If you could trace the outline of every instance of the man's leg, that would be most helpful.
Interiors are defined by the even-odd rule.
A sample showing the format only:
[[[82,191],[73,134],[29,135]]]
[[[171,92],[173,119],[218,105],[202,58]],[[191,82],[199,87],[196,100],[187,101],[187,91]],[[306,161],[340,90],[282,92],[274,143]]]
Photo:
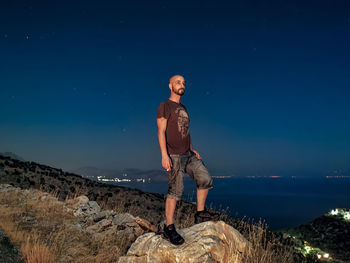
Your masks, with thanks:
[[[165,208],[166,224],[168,226],[174,223],[173,221],[175,209],[176,207],[177,200],[172,198],[167,197],[166,200]]]
[[[211,176],[204,164],[202,160],[198,159],[195,155],[192,155],[186,167],[186,171],[195,181],[197,188],[197,211],[195,214],[195,224],[211,220],[217,221],[218,217],[217,213],[212,213],[205,209],[205,204],[208,193],[212,186],[213,181]]]
[[[171,156],[170,154],[170,158],[172,158],[172,162],[173,166],[171,170],[168,174],[169,178],[168,189],[168,194],[166,198],[165,207],[165,211],[166,223],[163,229],[163,237],[170,241],[173,245],[180,245],[184,243],[184,239],[177,232],[175,228],[174,221],[174,216],[177,200],[181,200],[181,198],[183,191],[183,169],[181,165],[181,157],[177,156]]]
[[[197,211],[203,211],[205,207],[205,204],[206,200],[209,190],[210,189],[197,189]]]

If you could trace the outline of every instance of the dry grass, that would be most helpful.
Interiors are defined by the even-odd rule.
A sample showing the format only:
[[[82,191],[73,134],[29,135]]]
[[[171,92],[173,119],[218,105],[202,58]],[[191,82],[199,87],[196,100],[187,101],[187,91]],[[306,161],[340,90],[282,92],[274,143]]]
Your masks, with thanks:
[[[34,235],[30,237],[28,236],[24,244],[23,243],[20,249],[21,250],[23,255],[24,255],[24,260],[29,263],[54,263],[55,261],[55,256],[52,252],[48,246],[40,244],[39,236],[38,235]]]
[[[245,236],[250,243],[246,248],[242,255],[242,262],[257,263],[291,263],[295,262],[293,255],[293,247],[289,246],[283,245],[278,237],[274,233],[267,231],[267,225],[264,221],[260,220],[256,223],[252,222],[248,219],[243,218],[238,224],[236,229]]]
[[[12,192],[4,192],[0,193],[0,227],[9,237],[14,244],[18,245],[25,261],[29,263],[73,262],[78,263],[89,263],[116,262],[121,255],[125,254],[127,247],[124,246],[129,242],[124,242],[126,237],[111,234],[104,237],[95,237],[85,232],[82,232],[70,226],[74,223],[78,223],[81,218],[74,217],[64,209],[63,202],[57,202],[57,193],[56,197],[49,196],[45,193],[39,190],[30,189],[25,195],[23,191]],[[73,197],[82,194],[77,192]]]
[[[52,193],[53,196],[38,190],[27,190],[27,195],[24,191],[0,193],[0,228],[5,231],[13,243],[20,246],[20,250],[26,262],[31,263],[71,262],[84,263],[117,262],[118,258],[126,253],[128,243],[125,236],[119,236],[114,233],[98,238],[71,227],[72,223],[77,223],[81,219],[73,216],[64,209],[63,203],[57,201],[58,192]],[[241,256],[244,263],[294,263],[292,247],[282,245],[277,238],[272,237],[263,222],[253,223],[243,219],[234,227],[249,240],[250,244]],[[193,225],[193,211],[180,204],[176,216],[181,228]],[[228,244],[233,253],[229,254],[226,262],[234,262],[237,254],[233,244]],[[114,209],[118,212],[132,212],[126,210],[123,204],[119,203]],[[220,220],[226,221],[227,213],[223,210]],[[173,259],[163,255],[167,262],[174,262]],[[84,193],[79,190],[72,198]]]

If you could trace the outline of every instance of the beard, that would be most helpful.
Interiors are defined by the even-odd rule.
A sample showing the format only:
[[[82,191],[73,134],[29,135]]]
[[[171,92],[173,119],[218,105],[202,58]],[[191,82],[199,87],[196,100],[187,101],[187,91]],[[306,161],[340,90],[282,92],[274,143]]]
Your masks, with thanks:
[[[178,95],[180,96],[184,95],[185,91],[186,90],[181,88],[178,90],[173,89],[173,92]],[[181,91],[182,90],[184,91]]]

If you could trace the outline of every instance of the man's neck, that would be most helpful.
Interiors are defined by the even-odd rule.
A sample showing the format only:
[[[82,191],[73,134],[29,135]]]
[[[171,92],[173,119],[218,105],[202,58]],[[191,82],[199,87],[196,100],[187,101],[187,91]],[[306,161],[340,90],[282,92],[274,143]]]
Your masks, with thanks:
[[[169,99],[170,100],[179,104],[180,104],[180,101],[181,97],[179,96],[170,96]]]

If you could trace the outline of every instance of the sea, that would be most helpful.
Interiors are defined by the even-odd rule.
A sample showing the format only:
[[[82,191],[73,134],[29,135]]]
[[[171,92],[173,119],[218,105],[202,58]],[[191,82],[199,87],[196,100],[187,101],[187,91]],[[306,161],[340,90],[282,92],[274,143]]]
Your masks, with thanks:
[[[307,223],[320,216],[327,213],[336,208],[350,208],[350,178],[346,177],[319,177],[315,178],[297,177],[280,177],[274,178],[268,177],[242,178],[231,177],[229,178],[213,178],[213,187],[209,192],[206,204],[207,206],[217,210],[222,210],[234,217],[255,222],[261,221],[271,230],[275,231],[287,228],[292,228]],[[139,189],[143,191],[163,194],[167,193],[168,186],[167,181],[162,182],[129,182],[115,183],[118,185]],[[194,202],[196,201],[196,188],[194,182],[188,176],[184,181],[185,186],[183,200]]]

